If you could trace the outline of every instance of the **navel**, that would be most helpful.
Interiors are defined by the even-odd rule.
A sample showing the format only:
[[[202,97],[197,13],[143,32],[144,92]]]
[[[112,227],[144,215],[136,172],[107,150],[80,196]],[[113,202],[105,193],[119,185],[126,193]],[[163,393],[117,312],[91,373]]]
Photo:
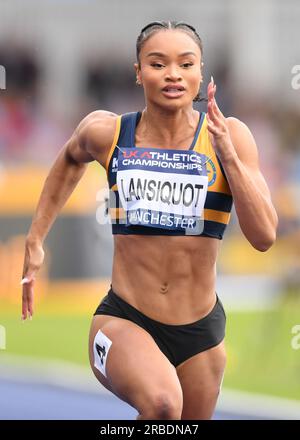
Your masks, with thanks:
[[[160,293],[164,294],[168,292],[167,291],[169,290],[169,284],[166,282],[164,282],[160,287]]]

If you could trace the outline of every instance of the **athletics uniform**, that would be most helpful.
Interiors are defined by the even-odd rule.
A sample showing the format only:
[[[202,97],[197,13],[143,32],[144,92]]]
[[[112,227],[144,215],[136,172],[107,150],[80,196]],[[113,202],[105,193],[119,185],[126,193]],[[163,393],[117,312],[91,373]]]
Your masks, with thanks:
[[[168,235],[195,235],[222,239],[224,232],[229,221],[233,201],[230,189],[222,166],[211,144],[207,128],[206,114],[202,112],[199,117],[197,129],[192,143],[188,150],[135,147],[135,129],[141,117],[141,112],[132,112],[118,116],[114,139],[106,161],[106,168],[110,192],[109,207],[113,234]],[[129,304],[114,292],[112,286],[93,315],[104,314],[131,320],[149,332],[163,352],[175,367],[193,355],[219,344],[225,336],[225,311],[216,293],[216,304],[208,315],[194,323],[183,325],[169,325],[151,319]]]

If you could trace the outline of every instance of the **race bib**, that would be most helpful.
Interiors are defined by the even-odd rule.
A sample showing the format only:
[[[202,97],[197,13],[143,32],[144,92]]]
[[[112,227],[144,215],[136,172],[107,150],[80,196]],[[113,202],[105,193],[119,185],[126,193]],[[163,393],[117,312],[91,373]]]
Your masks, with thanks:
[[[125,220],[126,226],[139,225],[175,230],[180,229],[191,230],[199,229],[207,192],[208,180],[205,162],[206,156],[191,150],[183,150],[132,147],[119,149],[118,160],[117,183],[120,200],[126,215]]]

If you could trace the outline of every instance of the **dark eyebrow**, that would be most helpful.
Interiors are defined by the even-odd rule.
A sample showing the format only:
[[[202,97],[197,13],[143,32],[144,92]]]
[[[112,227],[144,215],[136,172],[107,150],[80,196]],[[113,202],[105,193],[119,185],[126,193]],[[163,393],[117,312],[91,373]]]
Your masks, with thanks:
[[[169,56],[160,52],[149,52],[151,53],[147,54],[147,57],[154,56],[164,57],[166,58]],[[179,57],[182,57],[188,55],[192,55],[196,56],[196,54],[195,53],[191,51],[189,51],[179,54]]]

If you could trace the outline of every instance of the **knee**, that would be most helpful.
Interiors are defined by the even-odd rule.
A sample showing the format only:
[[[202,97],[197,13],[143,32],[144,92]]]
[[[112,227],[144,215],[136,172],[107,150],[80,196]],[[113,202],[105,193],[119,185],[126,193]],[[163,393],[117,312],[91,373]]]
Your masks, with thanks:
[[[151,419],[162,420],[180,420],[182,412],[183,406],[183,399],[182,394],[179,393],[175,395],[159,392],[159,393],[152,395],[148,400],[145,406],[140,410],[141,418],[151,420]]]

